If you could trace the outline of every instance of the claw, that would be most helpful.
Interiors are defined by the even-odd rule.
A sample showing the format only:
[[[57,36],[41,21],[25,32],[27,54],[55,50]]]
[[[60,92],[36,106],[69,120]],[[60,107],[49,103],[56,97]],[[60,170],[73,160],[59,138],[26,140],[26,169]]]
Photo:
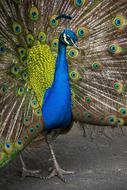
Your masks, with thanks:
[[[55,176],[59,177],[63,182],[66,182],[66,178],[65,180],[64,175],[70,175],[76,173],[73,171],[66,171],[62,169],[58,166],[57,167],[57,168],[52,169],[52,171],[49,176],[48,176],[44,179],[49,179]],[[51,172],[51,167],[50,170]]]
[[[23,168],[22,173],[22,179],[24,179],[26,177],[34,177],[42,179],[41,173],[40,175],[41,170],[29,170],[25,168]]]
[[[49,172],[51,172],[50,175],[45,178],[45,179],[49,179],[55,176],[59,177],[63,182],[66,182],[66,178],[65,180],[64,175],[68,175],[76,173],[73,171],[66,171],[60,168],[60,167],[56,159],[55,154],[51,145],[48,141],[47,143],[48,145],[53,159],[54,167],[53,168],[49,168]]]
[[[41,173],[41,170],[32,170],[26,169],[26,166],[21,155],[20,154],[20,158],[22,166],[22,175],[21,173],[22,177],[21,179],[24,179],[26,177],[33,177],[43,179],[43,178],[40,173]]]

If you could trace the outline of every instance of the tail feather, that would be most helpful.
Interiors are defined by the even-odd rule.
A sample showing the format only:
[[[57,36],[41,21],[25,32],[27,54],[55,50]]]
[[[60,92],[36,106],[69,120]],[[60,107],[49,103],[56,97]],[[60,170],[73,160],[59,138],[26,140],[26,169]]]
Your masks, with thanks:
[[[71,75],[72,94],[73,100],[73,112],[75,120],[90,123],[97,125],[117,125],[120,119],[124,120],[123,125],[126,121],[126,90],[127,92],[126,83],[126,73],[127,71],[125,66],[126,62],[126,58],[127,48],[126,50],[127,36],[125,31],[126,29],[126,1],[119,2],[113,1],[102,1],[91,11],[87,12],[84,16],[80,22],[81,25],[86,25],[89,30],[89,35],[86,39],[84,38],[79,41],[79,45],[81,46],[81,50],[78,55],[76,60],[74,60],[70,69]]]

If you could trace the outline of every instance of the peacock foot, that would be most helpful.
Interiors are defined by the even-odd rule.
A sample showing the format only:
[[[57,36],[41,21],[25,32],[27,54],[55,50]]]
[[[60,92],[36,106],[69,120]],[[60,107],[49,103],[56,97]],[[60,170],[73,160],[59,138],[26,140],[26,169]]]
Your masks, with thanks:
[[[54,166],[53,168],[50,168],[51,173],[49,173],[51,174],[44,179],[49,179],[55,176],[59,177],[63,182],[67,182],[66,181],[64,177],[64,175],[68,175],[76,173],[73,171],[66,171],[62,169],[61,168],[58,163],[53,149],[52,145],[47,141],[48,146],[51,154]]]
[[[22,157],[22,155],[20,155],[20,159],[22,166],[22,172],[21,176],[22,174],[22,179],[24,179],[26,177],[33,177],[43,179],[43,178],[40,173],[41,173],[41,170],[32,170],[26,169],[26,166]]]
[[[50,175],[49,175],[44,179],[49,179],[55,176],[59,177],[63,182],[66,182],[66,178],[65,180],[64,175],[70,175],[76,173],[73,171],[66,171],[60,168],[61,167],[57,164],[59,163],[57,163],[54,168],[50,168],[49,171],[51,171]]]
[[[42,179],[41,173],[40,175],[41,170],[31,170],[24,168],[22,170],[22,179],[24,179],[26,177],[33,177]]]

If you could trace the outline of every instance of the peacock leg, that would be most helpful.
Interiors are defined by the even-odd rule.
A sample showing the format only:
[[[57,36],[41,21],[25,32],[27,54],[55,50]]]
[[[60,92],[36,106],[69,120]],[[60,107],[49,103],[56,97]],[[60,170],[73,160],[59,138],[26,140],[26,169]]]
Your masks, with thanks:
[[[40,174],[41,170],[31,170],[27,169],[22,157],[21,153],[20,155],[20,158],[22,166],[22,178],[24,179],[26,177],[32,177],[41,178],[42,180],[42,176]]]
[[[64,177],[64,175],[74,174],[76,172],[72,171],[66,171],[62,169],[61,168],[58,163],[56,159],[56,158],[52,145],[47,141],[48,146],[50,150],[50,151],[53,161],[54,166],[52,170],[50,175],[45,178],[48,179],[49,179],[55,176],[59,177],[61,180],[65,182],[66,181]]]

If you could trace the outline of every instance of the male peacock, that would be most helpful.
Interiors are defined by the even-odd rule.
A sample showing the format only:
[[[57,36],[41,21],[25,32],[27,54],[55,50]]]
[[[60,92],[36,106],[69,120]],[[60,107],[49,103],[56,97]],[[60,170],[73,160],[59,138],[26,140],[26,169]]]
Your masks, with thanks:
[[[74,172],[67,172],[61,169],[57,162],[51,145],[48,140],[48,135],[55,136],[70,131],[74,121],[83,123],[107,126],[120,127],[127,123],[126,78],[127,69],[126,65],[127,41],[127,33],[126,35],[127,23],[126,17],[127,11],[127,1],[103,0],[50,0],[1,0],[0,3],[0,120],[0,167],[6,166],[14,157],[20,153],[36,138],[42,135],[46,137],[54,162],[54,169],[50,176],[57,175],[63,179],[63,174],[68,174]],[[25,174],[39,176],[38,171],[30,171],[26,169],[22,157],[21,158]],[[81,48],[78,50],[77,42]]]

